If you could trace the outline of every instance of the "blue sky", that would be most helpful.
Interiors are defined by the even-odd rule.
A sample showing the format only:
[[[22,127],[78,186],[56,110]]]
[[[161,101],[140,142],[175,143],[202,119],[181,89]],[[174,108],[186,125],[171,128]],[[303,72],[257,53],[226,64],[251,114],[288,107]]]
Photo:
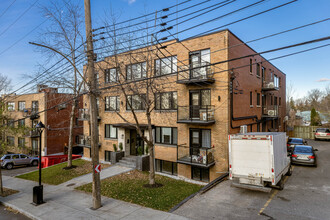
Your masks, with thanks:
[[[34,6],[14,24],[13,23],[18,17],[33,4],[36,0],[3,0],[0,5],[0,73],[7,75],[12,79],[13,84],[16,88],[28,80],[21,75],[36,72],[38,63],[44,64],[43,56],[35,50],[34,46],[28,44],[29,41],[37,41],[40,30],[48,25],[47,21],[38,27],[45,19],[41,14],[39,8]],[[226,27],[244,41],[252,40],[260,37],[324,19],[329,18],[330,0],[299,0],[294,3],[262,15]],[[307,91],[316,88],[323,89],[330,84],[330,46],[324,48],[277,60],[272,62],[287,75],[287,84],[294,84],[296,98],[306,95]],[[93,21],[93,28],[99,27],[103,18],[109,14],[111,8],[119,18],[120,21],[128,19],[168,7],[185,0],[164,1],[160,0],[91,0]],[[262,51],[317,38],[325,37],[330,35],[330,21],[328,21],[299,30],[264,40],[248,44],[257,51]],[[179,39],[183,39],[198,33],[201,33],[215,27],[219,27],[230,22],[290,1],[267,0],[262,4],[188,31],[179,34]],[[215,11],[178,26],[179,31],[196,24],[208,20],[257,1],[236,0],[237,1]],[[268,59],[289,53],[329,43],[330,41],[325,41],[292,49],[264,55]],[[202,0],[192,0],[191,2],[179,6],[178,10],[182,9],[187,6],[202,2]],[[220,1],[212,0],[207,3],[200,5],[198,9],[214,4]],[[8,48],[35,28],[37,29],[9,49]],[[37,4],[48,5],[48,0],[39,0]],[[180,16],[197,9],[195,8],[178,14]],[[1,16],[5,10],[12,2],[13,4],[5,14]],[[176,26],[171,32],[173,33],[177,31]],[[174,7],[168,13],[176,11]],[[83,5],[83,0],[76,0]],[[12,24],[11,28],[5,30]],[[317,82],[322,79],[322,82]]]

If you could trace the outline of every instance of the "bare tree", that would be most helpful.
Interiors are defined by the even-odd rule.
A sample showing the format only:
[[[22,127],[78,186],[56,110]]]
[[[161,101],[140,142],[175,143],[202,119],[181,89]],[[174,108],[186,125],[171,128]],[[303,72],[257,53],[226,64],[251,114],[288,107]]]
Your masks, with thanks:
[[[318,111],[319,106],[319,102],[323,95],[321,90],[317,89],[314,89],[308,92],[307,99],[311,107],[313,108],[313,107],[317,109]]]
[[[81,69],[81,64],[79,64],[80,59],[78,57],[79,52],[82,52],[83,38],[83,29],[84,19],[82,7],[77,3],[71,0],[63,0],[59,1],[51,0],[47,6],[41,6],[41,11],[51,24],[40,33],[41,37],[39,40],[40,44],[36,45],[40,46],[40,52],[47,55],[50,60],[56,58],[57,60],[65,58],[66,60],[70,62],[71,68],[70,67],[60,75],[53,76],[50,72],[47,83],[54,86],[62,88],[62,90],[69,91],[73,94],[74,100],[72,101],[70,119],[68,154],[68,162],[67,167],[72,168],[72,153],[74,136],[73,135],[73,131],[75,120],[76,107],[78,103],[83,81],[82,75],[78,69]]]

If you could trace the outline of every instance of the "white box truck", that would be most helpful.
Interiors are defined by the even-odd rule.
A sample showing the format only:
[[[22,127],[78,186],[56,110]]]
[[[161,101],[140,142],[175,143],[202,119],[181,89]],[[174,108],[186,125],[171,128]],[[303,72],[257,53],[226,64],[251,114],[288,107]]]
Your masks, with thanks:
[[[249,133],[228,135],[229,143],[229,176],[233,186],[267,192],[272,191],[268,186],[276,186],[282,190],[284,186],[283,179],[285,175],[291,175],[292,171],[290,159],[287,155],[286,138],[286,134],[283,132],[253,132]]]

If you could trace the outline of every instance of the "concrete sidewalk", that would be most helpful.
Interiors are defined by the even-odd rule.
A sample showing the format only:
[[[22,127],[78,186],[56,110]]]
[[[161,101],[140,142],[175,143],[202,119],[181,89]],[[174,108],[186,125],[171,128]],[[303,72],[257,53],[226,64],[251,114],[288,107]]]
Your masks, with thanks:
[[[97,210],[91,210],[92,202],[92,196],[89,194],[75,190],[72,188],[85,183],[91,182],[91,176],[89,174],[74,179],[62,184],[56,186],[44,184],[44,201],[47,203],[37,206],[31,204],[33,199],[32,188],[38,184],[32,181],[15,178],[7,176],[3,176],[4,187],[14,189],[20,191],[18,193],[4,198],[0,197],[1,202],[8,206],[21,212],[31,218],[36,219],[153,219],[157,220],[184,219],[188,218],[165,212],[159,211],[133,204],[105,197],[102,197],[102,207]],[[118,166],[112,166],[103,170],[104,173],[102,177],[111,176],[124,172],[125,168]],[[66,186],[74,183],[74,186]]]

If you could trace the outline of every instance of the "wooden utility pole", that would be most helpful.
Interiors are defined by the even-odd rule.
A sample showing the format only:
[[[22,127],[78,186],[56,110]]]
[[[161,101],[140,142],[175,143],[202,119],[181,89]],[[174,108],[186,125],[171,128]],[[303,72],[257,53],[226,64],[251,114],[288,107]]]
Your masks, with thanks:
[[[101,188],[100,177],[100,173],[94,171],[95,167],[99,164],[99,155],[98,144],[99,140],[98,135],[97,103],[96,94],[97,94],[96,87],[96,78],[94,72],[94,60],[93,43],[91,15],[90,4],[90,0],[84,0],[85,16],[86,35],[87,47],[87,55],[88,63],[86,69],[87,81],[89,89],[89,101],[91,134],[91,147],[93,170],[93,182],[92,187],[93,205],[92,209],[97,209],[101,207],[101,193],[100,195]]]

